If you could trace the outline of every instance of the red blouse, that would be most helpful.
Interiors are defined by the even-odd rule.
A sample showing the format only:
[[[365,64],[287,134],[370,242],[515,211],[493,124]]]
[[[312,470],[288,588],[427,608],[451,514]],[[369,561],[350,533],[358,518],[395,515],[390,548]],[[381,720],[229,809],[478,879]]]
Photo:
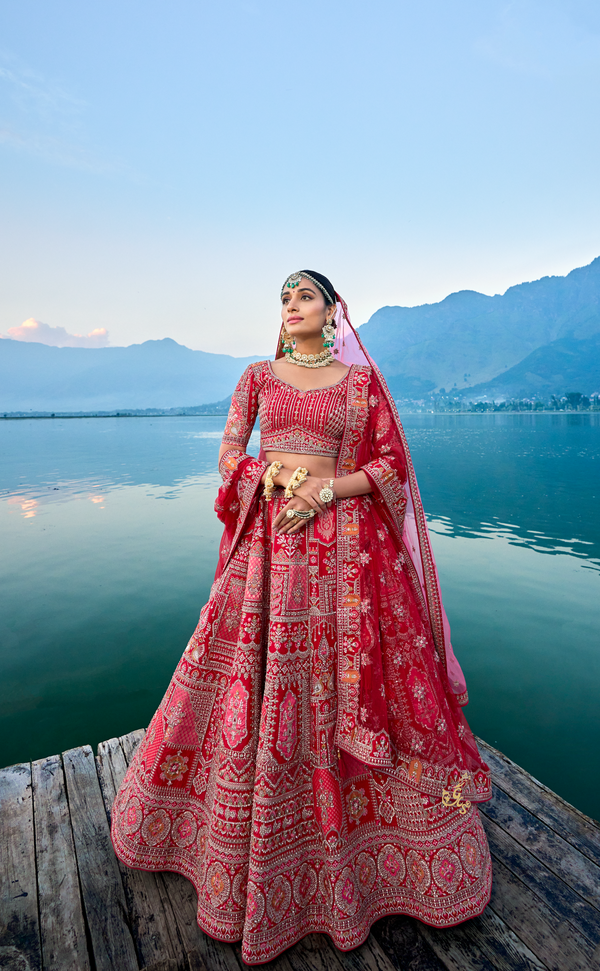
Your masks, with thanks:
[[[337,457],[342,441],[346,416],[346,387],[351,368],[341,380],[331,386],[304,391],[285,382],[273,373],[269,360],[249,365],[233,393],[231,406],[222,443],[245,449],[258,414],[260,423],[262,450]]]

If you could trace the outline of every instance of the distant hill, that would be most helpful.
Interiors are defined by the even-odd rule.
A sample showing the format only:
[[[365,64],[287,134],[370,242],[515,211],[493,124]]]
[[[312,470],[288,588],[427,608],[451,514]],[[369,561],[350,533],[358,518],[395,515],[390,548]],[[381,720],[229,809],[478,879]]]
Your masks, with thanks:
[[[218,402],[230,395],[245,367],[259,357],[236,358],[189,349],[168,338],[125,347],[89,348],[56,347],[7,339],[0,340],[0,412],[37,411],[109,411],[117,409],[167,408]]]
[[[571,391],[578,391],[588,395],[600,392],[600,333],[580,341],[571,337],[560,339],[534,351],[518,364],[487,384],[483,383],[467,389],[464,393],[471,401],[486,397],[491,400],[514,398],[549,397],[552,393],[559,396]]]
[[[490,382],[519,363],[535,350],[561,339],[586,339],[600,332],[600,256],[589,265],[574,270],[564,277],[553,276],[511,287],[503,295],[489,296],[473,291],[461,291],[451,294],[439,303],[414,307],[385,307],[380,309],[360,329],[361,337],[386,376],[393,394],[399,397],[417,396],[424,392],[442,388],[450,391]]]
[[[472,291],[454,292],[439,303],[414,307],[383,307],[360,328],[361,337],[384,373],[395,398],[418,398],[437,389],[476,396],[519,397],[576,390],[588,394],[599,389],[600,348],[596,339],[600,333],[600,256],[589,265],[574,270],[564,277],[549,277],[511,287],[503,295],[489,296]],[[91,348],[55,347],[0,338],[0,412],[83,412],[157,408],[187,408],[221,401],[230,395],[245,366],[259,357],[239,358],[193,351],[168,338],[125,347]]]

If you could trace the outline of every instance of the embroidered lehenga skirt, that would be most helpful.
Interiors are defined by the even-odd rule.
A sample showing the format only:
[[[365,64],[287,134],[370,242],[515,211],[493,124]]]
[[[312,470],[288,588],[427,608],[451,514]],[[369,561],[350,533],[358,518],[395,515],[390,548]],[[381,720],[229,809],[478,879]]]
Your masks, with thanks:
[[[335,512],[320,514],[295,536],[277,536],[270,525],[284,502],[279,492],[270,504],[261,499],[226,569],[218,579],[161,704],[132,763],[113,809],[113,841],[120,859],[134,868],[177,871],[194,883],[198,896],[198,922],[203,931],[224,942],[242,941],[242,957],[249,964],[266,962],[309,932],[326,932],[340,950],[354,949],[367,937],[372,922],[385,914],[409,914],[437,927],[448,927],[481,913],[489,899],[491,880],[489,852],[476,807],[454,790],[453,798],[440,798],[445,776],[469,730],[460,709],[450,701],[442,683],[439,661],[406,563],[396,551],[368,496],[352,500],[369,523],[371,545],[362,555],[370,559],[372,587],[361,603],[381,635],[383,671],[373,667],[374,684],[385,707],[400,771],[386,772],[366,765],[335,747],[335,730],[338,717],[336,604],[340,586]]]

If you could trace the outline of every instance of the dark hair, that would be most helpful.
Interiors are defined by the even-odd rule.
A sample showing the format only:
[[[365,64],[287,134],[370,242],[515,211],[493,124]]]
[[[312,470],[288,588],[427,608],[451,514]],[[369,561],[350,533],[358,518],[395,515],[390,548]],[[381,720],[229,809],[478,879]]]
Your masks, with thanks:
[[[334,287],[328,278],[321,274],[313,270],[306,269],[299,272],[303,275],[307,275],[314,278],[327,292],[330,298],[332,304],[336,304],[336,296]]]

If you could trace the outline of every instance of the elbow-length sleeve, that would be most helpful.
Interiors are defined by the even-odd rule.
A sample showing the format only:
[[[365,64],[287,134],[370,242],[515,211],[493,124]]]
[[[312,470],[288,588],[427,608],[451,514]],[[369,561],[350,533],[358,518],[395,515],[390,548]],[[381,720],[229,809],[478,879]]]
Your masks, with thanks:
[[[245,451],[256,420],[258,409],[258,365],[250,365],[243,374],[234,391],[222,441],[226,447],[220,459],[219,468],[223,481],[215,502],[215,511],[225,527],[221,543],[217,576],[219,576],[233,551],[249,516],[254,508],[261,489],[261,480],[268,463],[248,455]]]
[[[258,388],[254,365],[250,365],[243,373],[233,393],[230,407],[222,441],[224,445],[245,450],[255,423],[258,411]]]

